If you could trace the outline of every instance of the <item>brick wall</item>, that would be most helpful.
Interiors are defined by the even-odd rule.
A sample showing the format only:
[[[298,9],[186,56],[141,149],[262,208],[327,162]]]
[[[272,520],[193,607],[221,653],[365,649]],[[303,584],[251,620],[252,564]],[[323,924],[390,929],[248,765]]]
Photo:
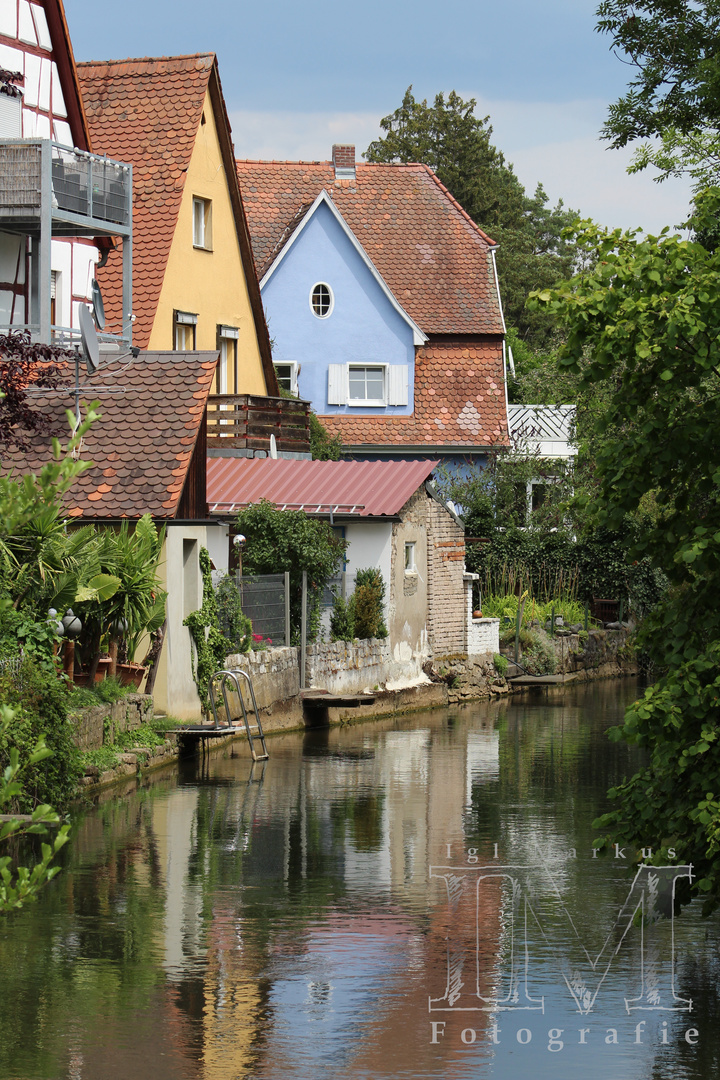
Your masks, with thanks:
[[[428,540],[428,633],[431,650],[435,654],[461,652],[465,651],[465,590],[464,583],[465,561],[465,544],[463,528],[446,509],[434,499],[427,498]]]

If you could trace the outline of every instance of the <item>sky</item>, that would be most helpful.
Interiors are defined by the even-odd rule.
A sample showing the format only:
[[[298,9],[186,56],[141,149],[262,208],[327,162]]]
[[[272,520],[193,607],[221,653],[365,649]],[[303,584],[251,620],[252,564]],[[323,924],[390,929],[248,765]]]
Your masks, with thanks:
[[[108,18],[99,18],[97,0],[64,0],[76,60],[92,60],[216,51],[238,158],[328,160],[333,142],[355,143],[358,157],[380,132],[379,119],[397,109],[409,84],[418,100],[455,89],[463,98],[476,98],[478,116],[490,116],[494,140],[530,193],[541,182],[550,197],[611,228],[641,228],[651,232],[679,225],[686,216],[691,191],[685,179],[654,183],[651,172],[627,175],[631,151],[613,151],[598,138],[608,107],[623,91],[633,70],[611,51],[609,39],[595,33],[597,0],[458,0],[449,5],[425,0],[364,0],[364,4],[305,5],[298,0],[262,0],[251,4],[226,0],[124,0]]]

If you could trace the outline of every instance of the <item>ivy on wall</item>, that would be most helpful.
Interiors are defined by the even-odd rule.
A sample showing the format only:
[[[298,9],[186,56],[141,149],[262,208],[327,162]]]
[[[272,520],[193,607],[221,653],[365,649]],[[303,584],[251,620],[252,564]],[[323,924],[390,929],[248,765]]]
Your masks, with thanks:
[[[208,551],[204,547],[200,549],[199,561],[203,584],[202,605],[200,609],[189,614],[184,621],[190,632],[194,644],[193,675],[204,712],[209,711],[209,683],[214,672],[223,667],[227,656],[233,649],[242,646],[241,651],[249,651],[252,639],[252,627],[250,619],[241,614],[235,618],[236,630],[245,630],[244,637],[231,643],[220,630],[218,605],[212,582],[212,566]]]

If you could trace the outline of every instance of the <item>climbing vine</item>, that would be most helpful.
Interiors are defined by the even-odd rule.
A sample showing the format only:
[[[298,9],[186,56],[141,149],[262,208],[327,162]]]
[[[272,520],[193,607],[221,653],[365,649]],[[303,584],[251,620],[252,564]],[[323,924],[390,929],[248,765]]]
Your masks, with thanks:
[[[218,606],[212,583],[212,567],[208,551],[204,547],[200,549],[199,561],[203,583],[202,608],[189,614],[184,621],[189,630],[195,647],[193,661],[193,675],[204,712],[209,710],[209,683],[214,672],[223,666],[227,655],[238,644],[232,645],[220,630]],[[250,649],[251,635],[251,624],[248,618],[246,635],[247,647],[243,651]]]

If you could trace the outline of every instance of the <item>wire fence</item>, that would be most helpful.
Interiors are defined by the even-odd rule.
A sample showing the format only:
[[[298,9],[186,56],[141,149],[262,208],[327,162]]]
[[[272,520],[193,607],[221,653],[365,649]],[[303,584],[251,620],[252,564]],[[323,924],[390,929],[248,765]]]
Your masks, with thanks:
[[[286,617],[286,575],[282,573],[266,575],[244,575],[235,582],[239,592],[243,614],[251,619],[253,627],[253,634],[270,640],[275,644],[290,644],[287,634]]]

